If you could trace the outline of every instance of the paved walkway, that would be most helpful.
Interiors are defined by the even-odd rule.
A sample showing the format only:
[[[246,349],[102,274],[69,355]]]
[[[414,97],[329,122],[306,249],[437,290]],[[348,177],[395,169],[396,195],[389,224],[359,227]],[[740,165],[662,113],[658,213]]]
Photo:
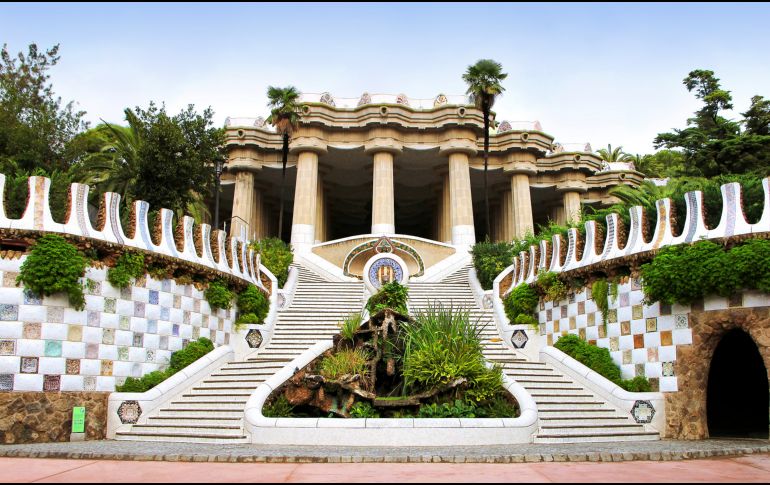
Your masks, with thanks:
[[[700,441],[672,441],[668,440],[632,442],[565,444],[534,444],[510,446],[426,447],[412,448],[263,446],[257,445],[207,444],[119,441],[90,441],[78,443],[57,443],[26,445],[0,445],[0,457],[17,458],[40,458],[191,462],[231,462],[310,463],[494,463],[579,462],[666,461],[735,456],[770,453],[770,440],[727,440],[715,439]]]
[[[770,477],[770,454],[733,458],[717,458],[675,462],[565,463],[485,464],[320,464],[316,463],[294,464],[190,463],[62,460],[22,458],[0,458],[0,465],[3,471],[0,482],[139,482],[326,482],[383,482],[396,483],[419,482],[618,482],[767,482]]]

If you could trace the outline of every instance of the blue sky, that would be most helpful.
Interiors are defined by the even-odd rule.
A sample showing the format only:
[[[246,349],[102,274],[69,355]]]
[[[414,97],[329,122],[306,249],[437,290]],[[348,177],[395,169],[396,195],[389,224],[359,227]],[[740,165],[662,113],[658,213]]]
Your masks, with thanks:
[[[540,120],[544,129],[562,143],[591,142],[595,150],[609,143],[635,153],[650,153],[656,133],[682,126],[699,104],[680,82],[692,68],[713,69],[736,101],[732,118],[745,111],[753,94],[770,97],[770,4],[240,4],[0,4],[0,39],[15,53],[35,41],[40,48],[60,43],[61,62],[51,71],[55,92],[65,100],[76,100],[93,123],[101,118],[121,123],[123,108],[162,100],[173,113],[192,102],[200,109],[211,105],[220,124],[226,117],[266,115],[266,86],[293,84],[307,92],[328,91],[337,96],[358,97],[362,92],[404,94],[430,99],[439,93],[460,94],[466,90],[460,74],[478,58],[492,58],[502,63],[509,75],[503,86],[507,89],[496,105],[499,120]]]

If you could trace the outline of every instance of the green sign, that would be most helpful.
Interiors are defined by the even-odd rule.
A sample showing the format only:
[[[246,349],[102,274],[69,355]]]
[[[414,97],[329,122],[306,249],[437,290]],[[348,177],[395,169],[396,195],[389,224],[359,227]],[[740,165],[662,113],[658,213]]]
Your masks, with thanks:
[[[85,407],[73,407],[72,432],[74,433],[83,433],[85,428]]]

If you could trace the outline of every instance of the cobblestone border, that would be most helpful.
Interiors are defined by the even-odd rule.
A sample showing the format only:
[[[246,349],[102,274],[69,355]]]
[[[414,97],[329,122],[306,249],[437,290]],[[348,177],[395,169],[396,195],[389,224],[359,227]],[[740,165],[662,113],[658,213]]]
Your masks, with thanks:
[[[758,444],[742,447],[738,446],[711,450],[671,451],[615,452],[534,453],[502,455],[492,454],[486,456],[458,454],[454,455],[438,455],[434,450],[415,455],[401,453],[390,455],[312,455],[308,454],[265,456],[225,454],[172,453],[166,454],[120,453],[46,451],[21,450],[17,449],[7,450],[0,449],[0,457],[66,459],[139,461],[258,463],[484,463],[493,464],[555,462],[612,462],[635,461],[674,461],[770,453],[770,444],[763,445]]]

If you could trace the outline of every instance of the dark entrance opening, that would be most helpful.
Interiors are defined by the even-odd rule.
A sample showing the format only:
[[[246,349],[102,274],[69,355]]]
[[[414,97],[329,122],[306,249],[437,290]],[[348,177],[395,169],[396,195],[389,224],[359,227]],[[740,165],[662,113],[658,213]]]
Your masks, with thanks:
[[[755,343],[747,333],[737,328],[725,334],[715,350],[710,368],[707,391],[707,418],[710,437],[768,438],[770,397],[767,372],[762,358]]]

